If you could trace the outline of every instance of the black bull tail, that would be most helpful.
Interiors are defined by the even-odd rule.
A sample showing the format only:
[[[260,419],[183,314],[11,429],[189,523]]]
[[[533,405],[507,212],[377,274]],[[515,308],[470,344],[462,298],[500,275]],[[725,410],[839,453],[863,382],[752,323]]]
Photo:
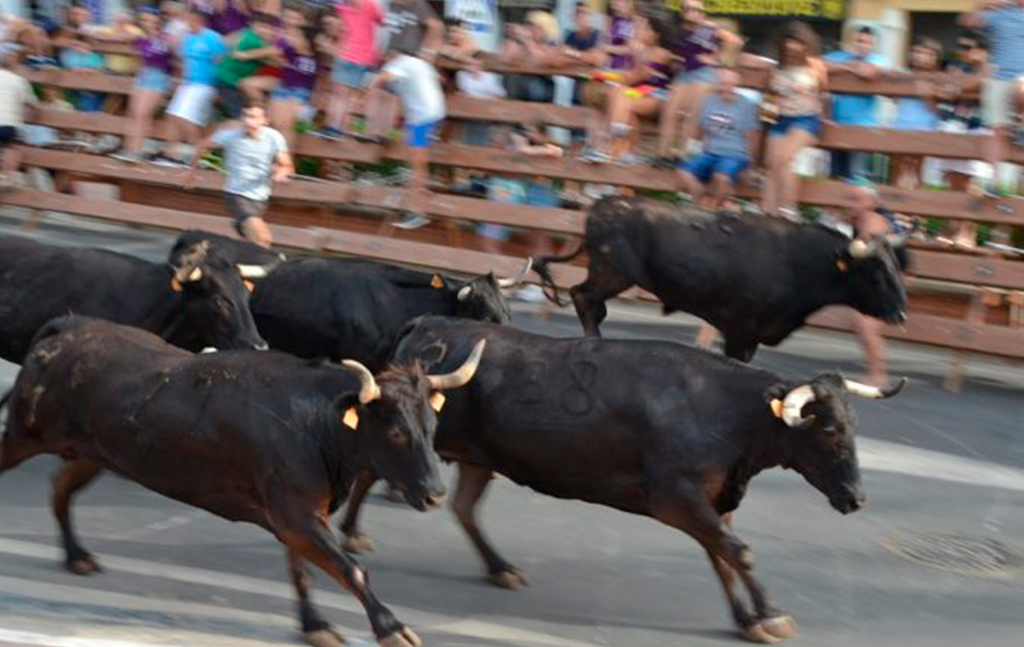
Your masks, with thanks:
[[[574,259],[586,250],[586,240],[582,239],[576,250],[569,254],[561,256],[546,256],[535,259],[531,269],[541,278],[541,284],[544,289],[545,295],[548,299],[557,305],[564,306],[569,303],[561,298],[559,290],[548,267],[552,263],[565,263]]]

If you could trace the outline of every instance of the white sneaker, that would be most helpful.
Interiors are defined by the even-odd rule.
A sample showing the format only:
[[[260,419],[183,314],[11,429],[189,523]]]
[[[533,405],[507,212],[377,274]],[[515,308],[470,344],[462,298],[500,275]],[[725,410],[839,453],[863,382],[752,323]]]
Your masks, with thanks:
[[[530,303],[542,303],[547,300],[543,290],[539,285],[530,284],[516,290],[512,295],[512,299]]]
[[[432,222],[427,217],[421,214],[409,211],[404,214],[399,220],[393,223],[394,227],[406,230],[410,230],[417,229],[426,225]]]

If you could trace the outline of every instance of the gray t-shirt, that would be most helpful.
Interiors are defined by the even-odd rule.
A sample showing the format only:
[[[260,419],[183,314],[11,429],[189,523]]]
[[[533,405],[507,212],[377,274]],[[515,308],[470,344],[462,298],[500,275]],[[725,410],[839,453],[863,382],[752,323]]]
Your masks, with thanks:
[[[993,68],[992,76],[997,79],[1009,80],[1024,75],[1024,8],[1017,6],[1009,6],[994,10],[980,12],[980,19],[989,38]]]
[[[709,154],[750,159],[748,134],[759,127],[756,105],[738,93],[731,101],[725,101],[716,94],[709,94],[701,109],[700,124],[703,135],[704,151]]]
[[[246,137],[244,128],[240,126],[218,131],[212,138],[213,143],[224,150],[227,176],[224,191],[257,201],[269,201],[274,162],[278,154],[288,150],[286,141],[281,133],[269,127],[263,127],[255,138]]]
[[[421,49],[426,30],[427,20],[437,19],[437,14],[426,0],[391,0],[384,21],[385,30],[389,34],[386,49],[414,55]]]

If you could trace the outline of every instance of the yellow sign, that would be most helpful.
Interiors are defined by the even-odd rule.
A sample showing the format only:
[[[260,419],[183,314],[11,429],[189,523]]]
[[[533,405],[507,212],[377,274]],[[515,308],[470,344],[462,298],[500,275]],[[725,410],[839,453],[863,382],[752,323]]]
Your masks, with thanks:
[[[842,20],[846,14],[846,0],[704,0],[706,12],[713,15],[815,18],[834,20]],[[674,2],[678,5],[678,0],[665,0],[670,6]]]

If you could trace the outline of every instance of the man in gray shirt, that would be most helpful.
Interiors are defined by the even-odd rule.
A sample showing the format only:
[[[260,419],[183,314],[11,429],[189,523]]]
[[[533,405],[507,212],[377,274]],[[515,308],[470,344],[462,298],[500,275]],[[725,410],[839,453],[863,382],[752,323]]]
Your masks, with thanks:
[[[760,130],[756,105],[735,91],[739,80],[738,72],[723,67],[719,71],[715,91],[707,96],[700,108],[698,126],[703,145],[703,153],[681,164],[679,171],[684,190],[691,194],[695,203],[709,209],[719,208],[730,199],[741,174],[750,164],[751,154]]]
[[[263,104],[251,103],[244,109],[242,123],[232,122],[222,127],[198,145],[191,168],[184,184],[189,189],[194,181],[195,169],[209,150],[219,148],[224,150],[227,179],[224,188],[227,211],[234,218],[236,230],[242,237],[264,247],[270,247],[272,235],[263,218],[271,193],[273,182],[286,183],[294,172],[294,167],[285,139],[281,133],[267,126],[267,118]]]

